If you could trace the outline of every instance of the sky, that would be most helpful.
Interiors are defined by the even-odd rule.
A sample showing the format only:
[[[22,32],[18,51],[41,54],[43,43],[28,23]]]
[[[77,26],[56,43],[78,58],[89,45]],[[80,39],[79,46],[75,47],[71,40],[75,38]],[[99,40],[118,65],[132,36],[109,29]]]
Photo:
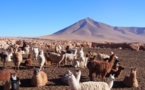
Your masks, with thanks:
[[[6,36],[13,37],[29,37],[38,36],[49,35],[54,33],[58,31],[75,23],[80,20],[88,17],[91,18],[96,21],[100,22],[105,23],[112,26],[116,26],[133,27],[131,26],[138,27],[145,27],[145,0],[0,0],[0,37],[8,37]]]

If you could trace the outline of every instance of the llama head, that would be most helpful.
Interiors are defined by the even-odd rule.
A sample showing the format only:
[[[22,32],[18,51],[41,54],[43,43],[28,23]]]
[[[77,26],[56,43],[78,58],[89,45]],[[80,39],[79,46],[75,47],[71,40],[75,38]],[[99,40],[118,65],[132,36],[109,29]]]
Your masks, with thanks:
[[[21,83],[19,77],[17,77],[16,73],[10,73],[10,81],[9,81],[11,84],[11,90],[19,90],[19,86]]]
[[[114,74],[110,74],[109,78],[107,79],[110,81],[114,81],[115,79]]]
[[[34,72],[33,73],[34,75],[38,75],[40,70],[41,69],[36,68],[38,69],[34,68]]]
[[[75,76],[78,83],[80,82],[81,74],[81,70],[77,69],[76,71],[75,69]]]
[[[72,78],[73,74],[70,70],[68,70],[66,75],[65,76],[65,77],[67,80]]]
[[[124,70],[125,68],[121,66],[119,66],[119,67],[120,70]]]
[[[131,67],[131,73],[136,73],[136,69],[138,68],[135,68]]]
[[[22,51],[22,49],[20,48],[18,48],[18,52]]]
[[[94,61],[96,57],[97,56],[91,56],[89,59],[89,61]]]
[[[83,49],[81,47],[81,51],[80,49],[79,54],[82,54],[83,53]]]
[[[115,61],[115,54],[111,54],[113,55],[110,55],[110,57],[108,61],[110,62],[110,61],[114,59],[114,63]]]
[[[76,76],[81,75],[81,70],[77,69],[76,71],[75,69],[75,74]]]
[[[17,78],[16,73],[10,73],[10,77],[12,80],[16,80]]]

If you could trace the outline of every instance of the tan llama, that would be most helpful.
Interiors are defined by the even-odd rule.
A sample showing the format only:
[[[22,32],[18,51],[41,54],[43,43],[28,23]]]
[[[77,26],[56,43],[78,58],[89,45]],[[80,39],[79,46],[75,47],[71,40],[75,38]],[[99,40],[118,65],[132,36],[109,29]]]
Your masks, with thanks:
[[[124,80],[123,81],[124,84],[129,87],[138,87],[138,81],[136,75],[136,68],[131,68],[131,70],[130,75],[125,76]]]

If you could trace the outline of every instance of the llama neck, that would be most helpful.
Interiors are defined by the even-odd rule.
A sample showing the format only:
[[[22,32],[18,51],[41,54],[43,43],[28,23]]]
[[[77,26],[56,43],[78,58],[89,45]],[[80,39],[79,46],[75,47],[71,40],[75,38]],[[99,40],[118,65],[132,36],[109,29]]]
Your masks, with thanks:
[[[136,79],[136,73],[131,73],[130,76],[133,80]]]
[[[77,49],[75,49],[74,57],[75,56],[77,55]]]
[[[71,75],[71,78],[68,80],[70,88],[72,89],[70,90],[78,90],[79,87],[80,89],[80,84],[79,83],[76,79],[74,75]]]
[[[80,82],[81,74],[80,73],[76,75],[76,78],[77,82]]]
[[[83,56],[84,58],[84,53],[82,51],[80,54],[81,59]]]
[[[114,82],[113,80],[108,80],[107,83],[110,89],[108,90],[111,90],[112,87]]]
[[[110,62],[109,63],[111,67],[112,68],[114,64],[115,59],[114,56],[116,55],[112,55],[111,57],[110,55]]]

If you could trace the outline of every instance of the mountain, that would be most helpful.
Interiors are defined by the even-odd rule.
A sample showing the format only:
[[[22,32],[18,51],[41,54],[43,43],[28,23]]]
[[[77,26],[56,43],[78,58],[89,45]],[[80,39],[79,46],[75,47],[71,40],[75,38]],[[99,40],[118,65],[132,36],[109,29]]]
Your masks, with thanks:
[[[109,42],[145,42],[145,26],[144,28],[142,27],[124,27],[112,26],[99,22],[96,21],[90,18],[86,18],[84,19],[83,19],[77,22],[72,25],[61,30],[50,35],[42,36],[40,37],[43,38],[53,39],[62,40],[84,40],[91,41],[106,42],[104,41]]]

